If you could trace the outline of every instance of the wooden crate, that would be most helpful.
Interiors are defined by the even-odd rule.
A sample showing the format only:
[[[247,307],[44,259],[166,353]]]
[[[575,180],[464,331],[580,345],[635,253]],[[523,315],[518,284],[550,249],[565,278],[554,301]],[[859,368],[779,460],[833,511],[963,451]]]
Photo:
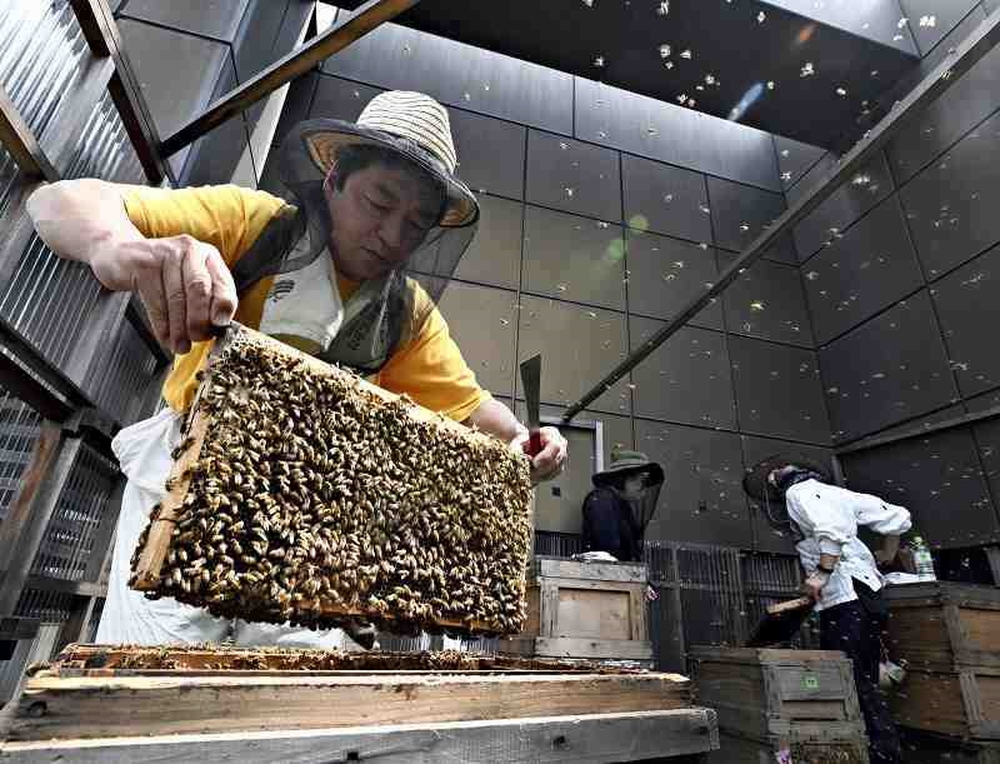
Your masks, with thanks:
[[[761,741],[787,737],[794,732],[800,739],[813,741],[852,740],[864,735],[864,727],[855,689],[851,662],[839,651],[817,651],[706,647],[695,646],[689,652],[698,703],[718,711],[720,731]]]
[[[0,760],[31,761],[245,761],[350,761],[585,762],[620,761],[702,754],[719,746],[714,712],[691,707],[689,680],[676,675],[592,667],[588,670],[456,653],[389,655],[312,651],[70,646],[54,665],[35,670],[17,704],[8,740],[0,746]]]
[[[863,736],[836,741],[818,741],[806,739],[783,739],[772,737],[764,741],[720,733],[720,748],[709,755],[708,760],[710,764],[774,764],[780,760],[779,756],[786,752],[793,764],[869,764],[867,739]]]
[[[540,657],[635,661],[651,664],[653,657],[648,625],[646,591],[648,579],[646,565],[630,563],[584,563],[561,559],[540,557],[534,560],[528,576],[526,626],[519,635],[501,640],[500,651],[509,654]]]
[[[892,695],[890,701],[893,717],[898,724],[914,729],[967,739],[1000,740],[1000,677],[994,673],[979,673],[972,669],[944,672],[915,670],[910,668],[903,684]]]
[[[891,613],[888,626],[889,635],[888,650],[895,661],[905,660],[911,668],[948,672],[974,666],[979,673],[991,669],[1000,674],[1000,588],[945,582],[929,582],[908,585],[888,586],[885,590]]]

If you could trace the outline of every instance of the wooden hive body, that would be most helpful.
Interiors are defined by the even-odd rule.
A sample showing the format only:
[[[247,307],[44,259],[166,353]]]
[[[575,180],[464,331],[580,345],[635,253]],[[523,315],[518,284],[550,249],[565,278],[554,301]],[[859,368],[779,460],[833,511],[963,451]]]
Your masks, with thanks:
[[[865,732],[855,689],[851,663],[842,653],[835,651],[779,650],[765,649],[701,647],[695,646],[690,653],[698,700],[702,705],[717,709],[721,732],[767,742],[795,735],[798,740],[816,742],[863,738]]]
[[[524,575],[531,539],[527,461],[493,438],[467,428],[242,326],[216,347],[189,415],[186,438],[177,452],[168,494],[135,553],[133,586],[156,596],[172,596],[225,617],[330,627],[349,617],[370,620],[390,630],[440,629],[502,633],[518,631],[524,618]]]
[[[892,694],[890,703],[895,721],[908,728],[965,739],[1000,740],[1000,590],[994,587],[945,582],[929,582],[885,588],[890,610],[887,647],[894,660],[906,666],[907,674],[903,685]]]
[[[550,558],[535,558],[528,581],[526,625],[522,633],[501,641],[500,650],[511,654],[553,658],[635,661],[650,666],[653,657],[648,628],[646,590],[648,577],[645,564],[613,563],[586,563]]]

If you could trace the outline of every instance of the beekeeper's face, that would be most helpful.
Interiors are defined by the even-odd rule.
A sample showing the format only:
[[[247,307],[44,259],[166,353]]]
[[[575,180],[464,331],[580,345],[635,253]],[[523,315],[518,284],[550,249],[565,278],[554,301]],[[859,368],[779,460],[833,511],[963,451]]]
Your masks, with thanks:
[[[636,499],[640,498],[645,487],[645,477],[643,473],[629,474],[624,479],[622,493],[623,497],[627,499]]]
[[[351,173],[342,184],[334,181],[332,173],[325,186],[327,201],[332,223],[330,243],[338,273],[350,279],[359,281],[378,278],[404,263],[419,247],[439,219],[442,201],[441,191],[406,168],[390,166],[377,162]]]

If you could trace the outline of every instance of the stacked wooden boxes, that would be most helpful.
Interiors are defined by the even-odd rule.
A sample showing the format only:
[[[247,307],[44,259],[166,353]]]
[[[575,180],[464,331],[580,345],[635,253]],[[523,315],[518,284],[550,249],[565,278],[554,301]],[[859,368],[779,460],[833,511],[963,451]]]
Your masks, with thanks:
[[[520,634],[501,640],[499,649],[507,654],[548,658],[635,662],[643,666],[652,666],[653,657],[648,628],[646,592],[648,578],[646,565],[627,563],[584,563],[555,558],[537,557],[532,563],[528,578],[526,626]]]
[[[851,662],[841,652],[741,648],[695,647],[689,652],[698,704],[717,710],[722,745],[716,761],[727,764],[773,761],[782,750],[788,751],[796,764],[824,764],[831,762],[868,763],[867,740],[856,693]]]
[[[70,645],[53,665],[36,667],[19,702],[14,703],[8,740],[0,731],[0,761],[102,764],[111,761],[145,761],[260,764],[295,761],[464,762],[470,764],[575,763],[658,759],[690,762],[719,746],[714,712],[691,706],[690,682],[681,675],[474,655],[449,651],[423,654],[355,653],[207,646],[130,646]]]
[[[905,664],[908,673],[903,686],[892,695],[891,706],[897,724],[910,730],[942,738],[946,741],[979,741],[983,750],[996,757],[995,741],[1000,741],[1000,588],[945,582],[931,582],[886,588],[890,609],[888,650],[894,661]]]

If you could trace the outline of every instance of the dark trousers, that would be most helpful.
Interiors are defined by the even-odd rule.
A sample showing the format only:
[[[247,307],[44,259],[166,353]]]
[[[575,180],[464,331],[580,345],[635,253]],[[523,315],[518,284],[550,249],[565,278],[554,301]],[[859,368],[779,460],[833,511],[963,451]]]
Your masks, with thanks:
[[[852,660],[856,687],[861,711],[864,717],[869,741],[870,764],[896,764],[901,761],[900,741],[885,700],[878,689],[879,667],[881,652],[880,635],[884,627],[886,617],[884,613],[870,612],[860,601],[856,600],[821,611],[821,647],[826,650],[841,650]]]

